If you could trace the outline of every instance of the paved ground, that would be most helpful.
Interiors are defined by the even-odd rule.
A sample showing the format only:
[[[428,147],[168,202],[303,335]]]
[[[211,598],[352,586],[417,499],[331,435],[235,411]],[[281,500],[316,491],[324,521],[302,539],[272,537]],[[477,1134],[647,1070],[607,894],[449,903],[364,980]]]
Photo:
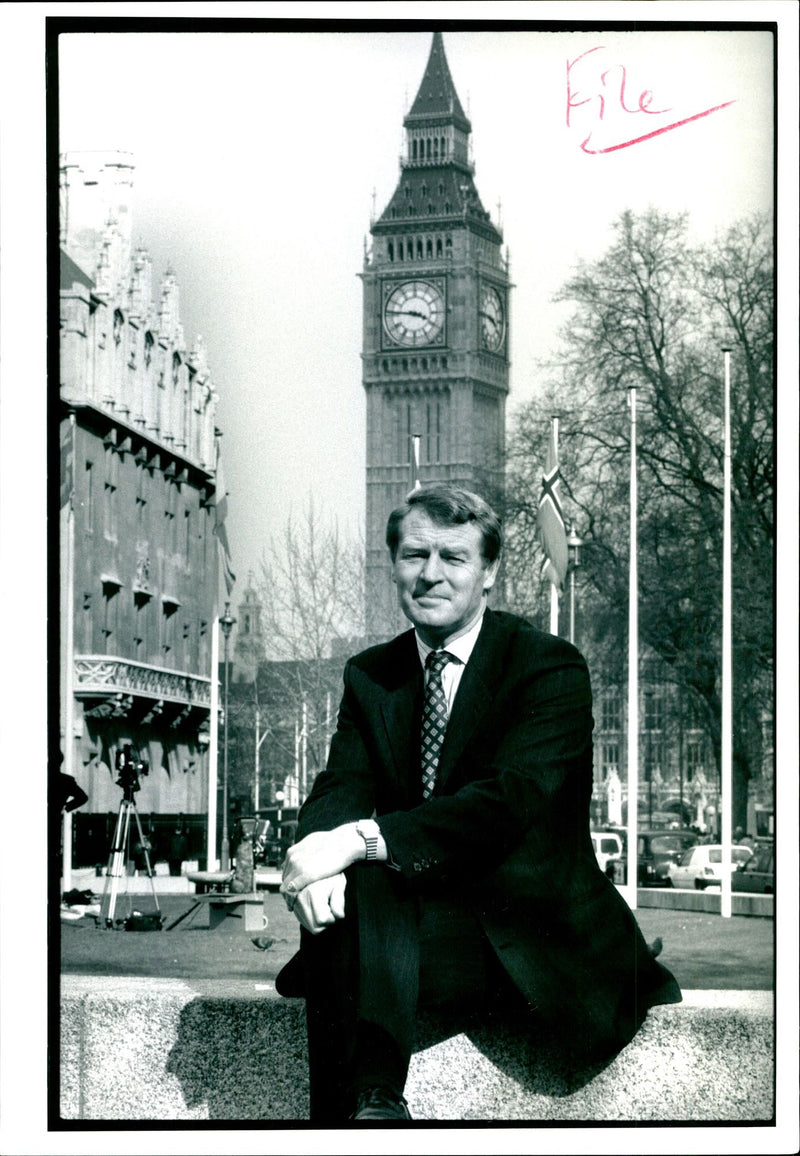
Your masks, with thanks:
[[[269,984],[297,946],[299,928],[277,894],[267,895],[269,926],[264,936],[274,941],[267,950],[258,950],[245,930],[243,918],[228,916],[217,929],[208,930],[208,913],[204,907],[171,931],[134,933],[100,928],[90,916],[73,923],[61,923],[61,956],[64,973],[166,977],[182,979],[235,979]],[[670,968],[684,989],[772,989],[774,970],[774,925],[772,919],[740,916],[724,919],[720,915],[641,908],[635,914],[648,943],[660,935],[664,944],[660,960]],[[185,895],[160,895],[159,904],[167,925],[190,907],[194,899]],[[152,910],[152,897],[138,896],[133,907],[144,912]],[[127,900],[119,901],[116,910],[117,917],[128,914]]]

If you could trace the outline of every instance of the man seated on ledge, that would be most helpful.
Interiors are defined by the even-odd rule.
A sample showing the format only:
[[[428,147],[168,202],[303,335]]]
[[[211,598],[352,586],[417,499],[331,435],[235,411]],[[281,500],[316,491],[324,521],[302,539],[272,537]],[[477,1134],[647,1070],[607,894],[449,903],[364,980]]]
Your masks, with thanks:
[[[626,903],[597,865],[590,839],[589,806],[592,789],[591,691],[585,661],[574,647],[510,614],[487,610],[487,597],[497,575],[502,538],[499,518],[480,496],[444,485],[416,489],[388,520],[387,539],[400,606],[415,628],[349,659],[344,672],[344,693],[326,770],[319,774],[299,815],[298,840],[286,858],[281,891],[301,925],[301,948],[275,981],[280,994],[306,997],[312,1121],[411,1119],[403,1096],[418,1007],[460,1008],[484,1014],[541,1017],[554,1025],[582,1063],[610,1057],[634,1037],[650,1006],[682,999],[675,978],[653,958]]]

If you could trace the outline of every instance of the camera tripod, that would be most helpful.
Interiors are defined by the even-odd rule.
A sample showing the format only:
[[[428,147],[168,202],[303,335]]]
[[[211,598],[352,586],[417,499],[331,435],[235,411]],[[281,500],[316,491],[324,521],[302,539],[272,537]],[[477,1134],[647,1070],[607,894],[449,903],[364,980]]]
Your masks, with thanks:
[[[126,786],[120,806],[106,875],[100,918],[102,925],[108,928],[114,928],[114,918],[120,880],[124,875],[130,832],[130,821],[133,814],[141,846],[142,846],[156,912],[160,912],[148,847],[145,841],[139,816],[133,796],[134,787]]]

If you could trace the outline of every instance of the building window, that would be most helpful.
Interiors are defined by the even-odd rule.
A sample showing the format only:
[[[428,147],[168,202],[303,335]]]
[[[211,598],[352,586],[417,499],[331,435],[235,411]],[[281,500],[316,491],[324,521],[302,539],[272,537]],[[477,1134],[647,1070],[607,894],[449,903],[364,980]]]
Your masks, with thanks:
[[[93,649],[93,628],[92,605],[92,596],[90,592],[85,592],[82,599],[81,614],[81,624],[82,646],[85,653],[91,653]]]
[[[619,756],[619,743],[603,743],[601,749],[601,762],[602,776],[604,780],[613,772],[619,773],[620,769]]]
[[[140,468],[139,475],[139,485],[136,500],[137,524],[141,532],[145,522],[145,510],[147,503],[147,486],[149,478],[149,474],[145,468]]]
[[[646,731],[660,730],[663,729],[663,696],[660,690],[651,691],[647,690],[644,695],[645,705],[645,720],[644,725]]]
[[[104,591],[103,624],[102,630],[104,641],[104,653],[113,655],[116,645],[116,638],[118,627],[118,608],[119,602],[118,598],[119,586],[104,583]]]
[[[164,600],[162,603],[162,615],[161,634],[162,638],[161,649],[164,655],[167,655],[174,651],[175,645],[175,614],[178,608],[178,604],[173,601]]]
[[[95,509],[94,476],[93,463],[87,460],[85,473],[86,487],[85,532],[89,534],[93,534],[94,526]]]
[[[619,694],[616,692],[606,693],[602,700],[601,711],[601,726],[603,731],[617,731],[621,730],[621,702]]]
[[[134,599],[134,629],[133,640],[135,657],[139,661],[146,661],[148,650],[148,632],[147,628],[150,599]]]
[[[110,482],[106,482],[104,486],[103,505],[103,515],[104,533],[105,537],[112,540],[116,540],[116,531],[117,527],[116,512],[116,497],[117,489],[115,485]]]
[[[183,657],[183,667],[187,670],[191,669],[192,664],[191,659],[191,628],[190,623],[186,622],[183,625],[182,639]]]
[[[686,747],[686,757],[687,781],[691,782],[698,773],[704,772],[702,753],[702,745],[700,741],[696,740],[688,740]]]
[[[185,536],[184,556],[187,571],[191,569],[191,546],[192,542],[191,523],[191,511],[187,508],[184,512]]]

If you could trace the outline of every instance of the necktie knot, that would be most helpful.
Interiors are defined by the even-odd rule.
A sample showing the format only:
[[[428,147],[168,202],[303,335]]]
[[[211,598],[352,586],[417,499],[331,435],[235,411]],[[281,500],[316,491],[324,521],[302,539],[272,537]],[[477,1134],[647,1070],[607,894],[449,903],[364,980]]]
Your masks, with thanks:
[[[452,656],[444,649],[439,651],[431,651],[428,655],[426,661],[426,668],[429,675],[440,675],[444,668],[451,660]]]

